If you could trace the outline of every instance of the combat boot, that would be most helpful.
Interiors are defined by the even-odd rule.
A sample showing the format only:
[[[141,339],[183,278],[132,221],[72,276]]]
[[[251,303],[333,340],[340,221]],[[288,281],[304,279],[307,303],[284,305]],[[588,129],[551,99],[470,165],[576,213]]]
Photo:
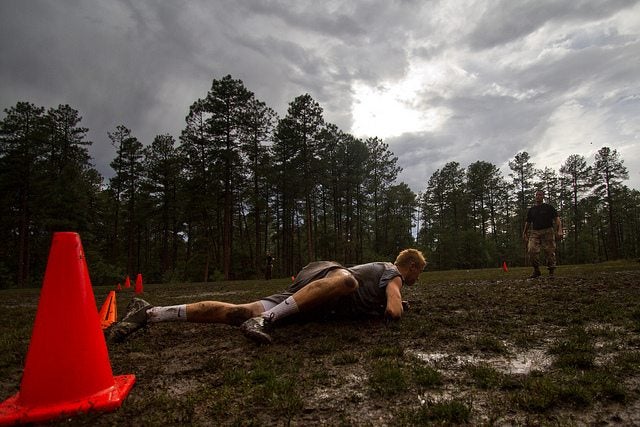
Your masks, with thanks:
[[[528,278],[533,279],[540,277],[541,275],[541,273],[538,267],[534,267],[534,269],[530,277]]]

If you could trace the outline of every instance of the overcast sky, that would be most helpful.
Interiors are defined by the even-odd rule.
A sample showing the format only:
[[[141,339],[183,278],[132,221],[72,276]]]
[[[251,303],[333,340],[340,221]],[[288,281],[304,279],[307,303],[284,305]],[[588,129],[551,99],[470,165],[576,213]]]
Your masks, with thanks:
[[[212,81],[230,73],[283,118],[292,99],[307,92],[323,107],[325,120],[359,137],[378,136],[388,143],[403,170],[399,178],[417,192],[425,189],[431,173],[453,160],[464,166],[481,159],[499,166],[507,178],[508,163],[519,151],[527,151],[538,168],[547,166],[557,170],[570,154],[582,154],[591,164],[597,150],[606,145],[619,151],[630,174],[629,187],[640,189],[640,0],[410,0],[334,1],[202,0],[132,1],[2,0],[0,4],[0,110],[24,100],[48,108],[67,103],[78,111],[93,143],[91,151],[97,169],[107,178],[114,174],[108,165],[115,153],[106,134],[122,123],[146,146],[156,135],[167,133],[179,138],[189,106],[208,92]]]

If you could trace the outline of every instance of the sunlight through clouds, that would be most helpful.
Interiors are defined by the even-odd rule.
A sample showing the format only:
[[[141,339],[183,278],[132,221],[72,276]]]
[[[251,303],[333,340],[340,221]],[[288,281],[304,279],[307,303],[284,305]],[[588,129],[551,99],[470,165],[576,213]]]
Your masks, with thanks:
[[[353,118],[353,133],[358,136],[377,136],[381,138],[397,135],[407,132],[414,132],[421,131],[425,125],[422,112],[411,107],[411,94],[398,87],[373,88],[357,83],[354,91]]]
[[[435,86],[444,85],[446,79],[441,69],[431,64],[423,64],[419,66],[414,65],[406,77],[398,82],[387,82],[374,87],[366,85],[360,82],[356,82],[353,87],[354,98],[352,110],[353,121],[352,132],[355,136],[364,137],[376,136],[383,139],[408,133],[436,130],[447,120],[448,112],[445,108],[426,107],[421,97]]]

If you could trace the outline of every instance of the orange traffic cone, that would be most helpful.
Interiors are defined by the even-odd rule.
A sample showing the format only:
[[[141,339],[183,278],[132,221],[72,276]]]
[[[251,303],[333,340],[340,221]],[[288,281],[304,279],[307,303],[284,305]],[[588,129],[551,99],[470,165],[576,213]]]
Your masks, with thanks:
[[[0,404],[0,425],[5,424],[40,422],[63,416],[68,416],[81,412],[114,410],[119,407],[135,382],[135,375],[113,376],[106,345],[96,308],[94,296],[79,235],[75,233],[55,233],[53,238],[30,343],[26,358],[19,392]]]
[[[115,291],[110,291],[99,312],[101,323],[101,328],[105,329],[117,320],[117,308]]]
[[[130,288],[131,286],[131,284],[129,276],[127,274],[125,281],[125,286],[123,287],[127,288]]]
[[[122,291],[122,287],[120,283],[118,283],[116,289],[117,292]]]
[[[135,294],[140,294],[143,292],[142,275],[139,273],[138,273],[136,278],[135,285]]]
[[[504,261],[502,267],[502,268],[504,272],[508,272],[508,270],[507,266],[506,261]]]

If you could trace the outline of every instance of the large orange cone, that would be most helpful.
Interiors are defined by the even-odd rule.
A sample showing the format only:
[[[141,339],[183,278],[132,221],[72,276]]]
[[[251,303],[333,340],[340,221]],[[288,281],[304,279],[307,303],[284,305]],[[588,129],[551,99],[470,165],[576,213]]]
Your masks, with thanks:
[[[0,425],[44,421],[62,416],[68,416],[81,412],[114,410],[119,407],[135,382],[135,375],[113,376],[104,336],[102,332],[80,238],[77,233],[55,233],[53,238],[30,343],[26,358],[19,392],[0,404]]]
[[[143,288],[142,275],[139,273],[138,273],[136,278],[135,285],[135,294],[140,294],[143,292]]]
[[[101,323],[101,328],[105,329],[117,320],[117,308],[115,291],[110,291],[99,312],[99,316]]]
[[[125,281],[125,286],[123,287],[127,288],[130,288],[131,286],[131,284],[129,276],[127,274]]]

